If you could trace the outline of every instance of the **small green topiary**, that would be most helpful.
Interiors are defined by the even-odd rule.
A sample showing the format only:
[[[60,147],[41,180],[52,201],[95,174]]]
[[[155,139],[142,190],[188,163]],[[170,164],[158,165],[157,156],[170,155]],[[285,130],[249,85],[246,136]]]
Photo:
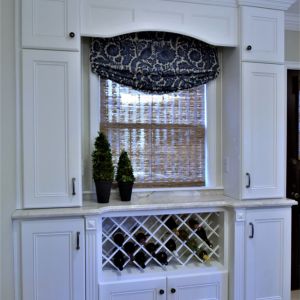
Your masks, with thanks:
[[[101,132],[99,132],[94,144],[95,148],[92,154],[93,166],[93,177],[95,181],[107,181],[112,182],[114,178],[114,168],[112,160],[112,156],[111,152],[110,145],[105,135]]]
[[[116,177],[116,181],[119,182],[134,183],[135,179],[132,167],[131,162],[126,151],[124,150],[122,150],[119,159],[118,164]]]

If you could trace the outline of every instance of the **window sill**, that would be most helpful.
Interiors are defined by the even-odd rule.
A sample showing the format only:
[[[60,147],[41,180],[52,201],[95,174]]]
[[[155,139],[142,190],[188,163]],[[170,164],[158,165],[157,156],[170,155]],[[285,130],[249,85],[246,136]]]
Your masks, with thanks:
[[[184,197],[197,197],[201,198],[202,196],[215,195],[223,195],[223,187],[180,187],[176,188],[175,186],[171,188],[134,188],[132,195],[132,200],[135,200],[141,198],[161,197],[162,199],[167,198],[173,195]],[[83,194],[83,201],[97,201],[95,191],[85,191]],[[113,200],[120,200],[118,189],[112,189],[110,199]]]

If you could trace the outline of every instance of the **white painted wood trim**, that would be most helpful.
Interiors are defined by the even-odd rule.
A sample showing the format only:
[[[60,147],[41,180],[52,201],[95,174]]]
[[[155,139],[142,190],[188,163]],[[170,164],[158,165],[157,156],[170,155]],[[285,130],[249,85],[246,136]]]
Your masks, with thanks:
[[[300,62],[296,61],[286,61],[285,64],[286,69],[296,70],[300,70]]]
[[[100,246],[99,248],[100,242],[101,231],[99,228],[99,217],[93,217],[86,217],[85,222],[85,226],[86,230],[85,234],[86,250],[86,258],[85,256],[86,264],[86,300],[98,300],[98,281],[99,267],[101,264],[101,255],[98,250],[102,251]]]
[[[296,0],[237,0],[238,4],[240,5],[253,6],[257,7],[274,9],[283,10],[287,10],[292,4],[296,2]]]

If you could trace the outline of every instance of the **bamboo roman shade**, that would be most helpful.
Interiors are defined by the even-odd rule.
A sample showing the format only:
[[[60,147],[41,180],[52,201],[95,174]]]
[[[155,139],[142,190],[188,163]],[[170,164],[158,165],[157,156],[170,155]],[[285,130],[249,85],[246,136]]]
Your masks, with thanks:
[[[92,71],[104,79],[109,79],[141,91],[145,91],[149,93],[162,94],[187,89],[204,84],[211,80],[215,79],[219,73],[219,66],[216,48],[210,45],[196,39],[178,34],[162,32],[140,32],[122,35],[110,38],[95,38],[92,40],[90,57]]]
[[[117,164],[118,156],[121,150],[125,149],[131,158],[136,179],[135,186],[195,186],[204,185],[205,177],[205,110],[204,99],[205,85],[193,89],[162,95],[152,95],[136,91],[129,87],[124,86],[108,80],[101,80],[101,131],[105,132],[111,145],[115,165]]]

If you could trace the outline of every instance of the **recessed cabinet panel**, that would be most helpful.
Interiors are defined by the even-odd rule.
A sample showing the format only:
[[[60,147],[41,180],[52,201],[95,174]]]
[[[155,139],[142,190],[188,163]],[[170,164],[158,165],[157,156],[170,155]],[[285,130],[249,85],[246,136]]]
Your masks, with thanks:
[[[245,61],[280,62],[284,62],[284,12],[282,11],[273,10],[251,7],[241,7],[241,25],[242,29],[241,34],[241,44],[242,60]]]
[[[246,294],[246,300],[267,299],[290,299],[289,295],[290,265],[290,261],[286,258],[290,257],[290,235],[288,234],[290,231],[290,208],[283,209],[271,209],[251,210],[247,211],[246,242]]]
[[[22,300],[29,300],[35,299],[42,300],[64,300],[68,299],[73,300],[82,300],[85,296],[85,283],[84,276],[85,272],[84,263],[85,259],[84,242],[84,231],[83,220],[75,219],[70,220],[54,220],[24,221],[21,226],[22,248]],[[77,237],[79,232],[79,241]]]
[[[243,102],[242,113],[243,166],[242,177],[242,188],[243,198],[258,198],[283,197],[284,179],[284,162],[282,158],[284,157],[284,128],[283,124],[284,120],[284,93],[283,88],[284,76],[284,67],[279,65],[248,63],[243,63],[242,68],[243,72],[242,93]]]
[[[80,40],[79,23],[79,4],[78,0],[22,0],[22,48],[29,48],[52,49],[75,50],[79,51]],[[72,31],[75,36],[70,35]]]
[[[115,300],[166,300],[166,282],[165,277],[154,277],[156,278],[139,281],[135,280],[128,280],[124,282],[109,283],[101,284],[99,288],[100,292],[99,293],[100,297],[99,300],[108,300],[106,299]]]
[[[80,118],[79,55],[75,53],[29,50],[23,50],[23,159],[24,171],[23,175],[24,207],[42,207],[77,206],[81,204],[81,182],[80,151]]]

